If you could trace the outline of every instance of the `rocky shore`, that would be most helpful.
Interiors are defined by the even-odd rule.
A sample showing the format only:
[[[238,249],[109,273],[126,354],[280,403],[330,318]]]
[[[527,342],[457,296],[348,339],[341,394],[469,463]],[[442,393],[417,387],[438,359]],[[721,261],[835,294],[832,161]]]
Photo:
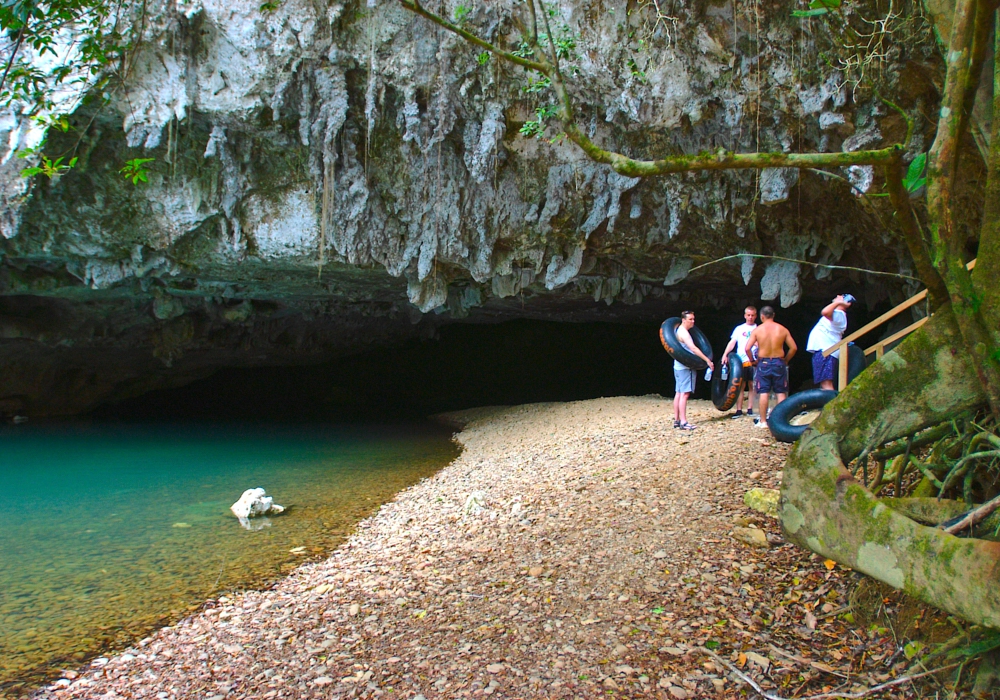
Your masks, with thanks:
[[[788,697],[854,686],[836,667],[856,637],[870,655],[873,641],[843,621],[848,574],[782,541],[777,521],[743,506],[744,491],[755,486],[777,488],[786,448],[746,419],[732,420],[705,402],[693,402],[688,415],[700,427],[691,433],[671,429],[671,400],[650,396],[476,410],[448,415],[465,428],[456,437],[465,450],[451,465],[388,502],[325,561],[304,565],[273,589],[219,597],[198,614],[159,632],[116,657],[98,659],[37,692],[35,698],[271,699],[276,698],[448,698],[741,697],[750,689],[736,672]]]

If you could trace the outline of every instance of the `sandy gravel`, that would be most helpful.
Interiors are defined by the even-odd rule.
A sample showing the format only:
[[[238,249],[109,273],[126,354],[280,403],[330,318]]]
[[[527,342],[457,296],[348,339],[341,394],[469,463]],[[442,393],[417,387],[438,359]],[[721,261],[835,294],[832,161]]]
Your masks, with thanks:
[[[747,673],[786,671],[796,683],[820,676],[804,658],[792,662],[768,650],[797,639],[798,656],[840,634],[819,613],[837,608],[839,592],[822,562],[782,543],[776,522],[743,507],[743,492],[751,486],[776,487],[786,449],[746,419],[732,421],[705,402],[693,402],[688,415],[700,428],[690,433],[671,428],[671,400],[652,396],[478,410],[452,415],[468,423],[458,437],[465,453],[442,471],[407,490],[358,527],[357,532],[325,561],[303,566],[274,589],[220,598],[200,613],[158,633],[114,659],[100,659],[36,694],[44,698],[321,698],[362,697],[413,698],[696,697],[739,697],[740,680],[692,647],[719,639],[718,653],[738,661]],[[771,548],[750,546],[733,538],[734,526],[759,525],[771,540]],[[815,581],[809,590],[782,598],[782,581]]]

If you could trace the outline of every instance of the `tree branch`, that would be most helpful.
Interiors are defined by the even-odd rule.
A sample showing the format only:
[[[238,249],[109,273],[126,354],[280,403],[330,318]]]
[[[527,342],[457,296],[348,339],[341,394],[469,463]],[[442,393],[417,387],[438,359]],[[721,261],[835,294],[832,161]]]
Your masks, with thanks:
[[[993,25],[993,14],[997,7],[997,0],[978,0],[976,7],[975,27],[972,40],[970,66],[965,91],[962,118],[966,124],[971,118],[975,100],[981,78],[983,66],[989,45],[990,31]]]
[[[852,693],[840,693],[836,692],[807,696],[800,700],[832,700],[840,698],[847,700],[858,700],[929,675],[933,675],[957,667],[960,661],[946,666],[903,677],[860,691]],[[734,665],[717,654],[703,647],[697,647],[695,650],[708,655],[727,668],[741,680],[749,685],[760,695],[768,700],[789,700],[781,696],[767,692],[748,675],[742,672]]]
[[[895,208],[903,237],[921,279],[927,287],[932,311],[938,309],[949,300],[948,289],[943,278],[933,263],[910,203],[909,195],[903,184],[902,163],[898,160],[887,164],[884,169],[887,186],[892,204]]]
[[[957,522],[942,529],[949,534],[955,534],[966,528],[974,525],[987,517],[1000,507],[1000,496],[998,496],[969,512]]]
[[[503,59],[539,72],[549,77],[560,106],[560,116],[566,136],[596,162],[608,165],[619,174],[631,177],[643,177],[695,171],[740,169],[845,167],[855,165],[884,165],[901,158],[904,148],[901,144],[894,144],[882,149],[834,153],[735,153],[722,150],[712,153],[706,152],[696,155],[679,155],[653,160],[634,159],[619,153],[601,148],[582,132],[575,120],[571,97],[557,67],[541,60],[530,61],[503,50],[426,9],[416,0],[398,0],[403,7],[424,17],[475,45],[485,49]],[[532,40],[537,59],[545,56],[536,37]],[[534,18],[533,3],[528,3]],[[547,23],[543,8],[543,22]]]
[[[400,4],[405,8],[431,21],[463,38],[470,43],[480,47],[503,59],[531,70],[547,75],[549,74],[549,67],[541,63],[520,57],[515,54],[501,49],[491,43],[427,10],[420,4],[419,0],[399,0]]]
[[[2,91],[9,73],[15,61],[19,49],[24,38],[25,31],[27,26],[27,19],[21,27],[18,36],[13,48],[2,77],[0,80],[0,93]]]
[[[953,17],[951,34],[946,58],[947,70],[944,93],[942,97],[936,135],[928,157],[927,187],[928,207],[931,215],[932,256],[942,278],[948,278],[947,266],[953,256],[961,259],[960,243],[954,228],[954,219],[951,206],[952,192],[957,174],[959,146],[965,123],[964,106],[971,63],[972,42],[974,37],[977,0],[958,0]]]

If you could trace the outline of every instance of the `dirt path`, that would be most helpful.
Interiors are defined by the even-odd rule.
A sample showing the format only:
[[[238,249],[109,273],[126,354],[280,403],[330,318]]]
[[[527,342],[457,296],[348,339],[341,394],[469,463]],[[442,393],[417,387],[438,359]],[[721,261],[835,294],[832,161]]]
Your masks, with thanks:
[[[213,607],[159,633],[111,661],[102,660],[40,692],[40,697],[85,698],[145,697],[206,699],[339,697],[436,698],[660,697],[669,698],[737,697],[748,689],[730,671],[693,649],[704,644],[785,695],[843,686],[846,680],[815,665],[837,664],[855,635],[863,653],[872,643],[833,615],[844,605],[843,573],[781,541],[777,523],[744,507],[741,496],[749,486],[776,487],[786,448],[746,420],[729,420],[705,402],[694,402],[688,413],[700,428],[690,433],[671,429],[671,401],[653,396],[465,411],[464,454],[435,476],[413,486],[361,525],[355,535],[323,562],[306,565],[273,590],[220,598]],[[753,523],[765,530],[772,547],[753,547],[733,538],[733,527]]]

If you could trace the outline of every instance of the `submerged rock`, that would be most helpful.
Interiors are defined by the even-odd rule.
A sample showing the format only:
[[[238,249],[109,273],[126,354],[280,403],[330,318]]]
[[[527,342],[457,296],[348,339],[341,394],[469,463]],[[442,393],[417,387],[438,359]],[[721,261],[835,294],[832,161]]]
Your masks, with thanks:
[[[254,488],[244,491],[239,500],[231,506],[232,512],[241,520],[269,514],[275,515],[281,513],[285,510],[283,506],[274,503],[272,497],[266,495],[265,488]]]

